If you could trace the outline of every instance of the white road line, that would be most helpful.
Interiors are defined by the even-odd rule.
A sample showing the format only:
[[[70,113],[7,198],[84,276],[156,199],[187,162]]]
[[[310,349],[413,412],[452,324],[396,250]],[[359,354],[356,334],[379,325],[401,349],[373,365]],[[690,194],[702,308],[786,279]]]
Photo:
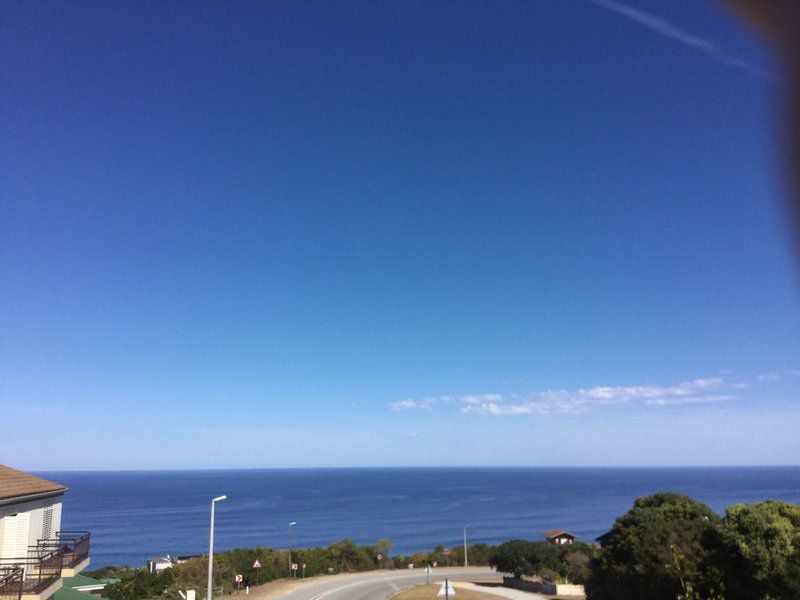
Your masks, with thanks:
[[[330,595],[349,588],[370,583],[374,583],[374,580],[366,579],[328,590],[312,597],[310,600],[321,600]],[[403,580],[407,579],[412,580],[416,577],[420,577],[423,575],[415,575],[413,576],[405,575],[392,577],[384,576],[380,579],[387,582],[397,591],[401,590],[396,585],[393,580]]]
[[[364,578],[357,581],[336,587],[319,593],[308,600],[321,600],[346,589],[366,584],[375,583],[375,579],[371,578]],[[396,591],[403,590],[394,581],[406,581],[413,583],[414,578],[422,580],[424,573],[417,573],[411,574],[405,573],[401,575],[388,576],[381,574],[380,580],[387,583]],[[447,572],[438,574],[432,578],[433,581],[437,577],[441,578],[449,576]],[[483,574],[479,572],[477,573],[469,573],[469,575],[479,576]]]

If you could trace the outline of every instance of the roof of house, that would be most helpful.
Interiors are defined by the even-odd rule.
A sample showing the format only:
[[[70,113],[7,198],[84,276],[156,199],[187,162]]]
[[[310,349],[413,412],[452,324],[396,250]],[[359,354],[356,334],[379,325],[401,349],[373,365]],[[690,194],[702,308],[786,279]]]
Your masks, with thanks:
[[[89,593],[80,591],[73,588],[64,586],[53,595],[53,600],[97,600],[97,597]]]
[[[12,468],[4,465],[0,465],[0,501],[5,500],[50,493],[64,492],[68,489],[64,486],[47,480]]]
[[[573,534],[563,530],[550,530],[544,533],[545,538],[550,539],[564,536],[566,537],[577,538],[577,536]]]
[[[601,543],[605,540],[609,538],[612,532],[610,529],[609,531],[595,538],[596,541],[600,541]]]
[[[62,578],[63,586],[72,588],[77,587],[89,585],[95,585],[103,583],[102,581],[85,575],[78,574],[74,576]]]
[[[54,600],[98,600],[98,596],[76,589],[77,587],[103,584],[100,580],[79,574],[71,577],[66,577],[62,579],[64,585],[53,596]]]

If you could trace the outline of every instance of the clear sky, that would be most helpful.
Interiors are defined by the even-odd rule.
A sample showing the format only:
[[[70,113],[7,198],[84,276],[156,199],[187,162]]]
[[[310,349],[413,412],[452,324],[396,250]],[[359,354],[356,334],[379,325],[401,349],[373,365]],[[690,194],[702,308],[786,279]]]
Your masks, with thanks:
[[[800,462],[800,289],[782,208],[775,71],[770,57],[713,3],[591,0],[340,2],[4,2],[0,8],[0,462],[26,469],[160,468],[448,465],[653,465],[794,464]]]

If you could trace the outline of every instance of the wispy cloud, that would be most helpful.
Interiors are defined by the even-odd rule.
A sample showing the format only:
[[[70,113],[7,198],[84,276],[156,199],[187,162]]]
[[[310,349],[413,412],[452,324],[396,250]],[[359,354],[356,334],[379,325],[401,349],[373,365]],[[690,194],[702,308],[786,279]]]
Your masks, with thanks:
[[[767,71],[726,51],[717,43],[709,39],[692,34],[674,25],[668,21],[656,15],[614,0],[586,0],[591,3],[606,10],[626,18],[659,34],[702,53],[712,60],[718,63],[740,69],[752,75],[764,79],[771,80],[775,77]]]
[[[514,394],[506,397],[501,394],[484,394],[401,400],[390,405],[393,410],[430,410],[437,404],[458,402],[461,406],[460,413],[468,415],[500,417],[504,416],[541,415],[552,413],[582,413],[588,410],[614,406],[631,405],[659,407],[722,402],[737,400],[737,395],[720,392],[740,388],[739,384],[727,382],[718,376],[687,381],[672,385],[599,386],[574,390],[549,390],[522,395]]]
[[[462,402],[468,404],[479,404],[487,402],[500,401],[502,397],[498,394],[482,394],[480,395],[452,396],[426,397],[419,399],[407,399],[391,403],[390,406],[393,410],[399,411],[418,410],[430,411],[435,405],[450,404],[456,402]]]
[[[656,406],[667,406],[691,404],[702,404],[732,401],[738,399],[738,397],[733,395],[714,395],[710,396],[696,396],[673,398],[658,398],[645,401],[645,404]]]
[[[391,410],[400,411],[408,410],[425,409],[429,409],[431,405],[420,402],[410,399],[405,399],[405,400],[394,402],[390,404]]]
[[[764,373],[757,375],[758,382],[772,382],[779,381],[783,379],[791,379],[800,377],[800,369],[786,369]]]

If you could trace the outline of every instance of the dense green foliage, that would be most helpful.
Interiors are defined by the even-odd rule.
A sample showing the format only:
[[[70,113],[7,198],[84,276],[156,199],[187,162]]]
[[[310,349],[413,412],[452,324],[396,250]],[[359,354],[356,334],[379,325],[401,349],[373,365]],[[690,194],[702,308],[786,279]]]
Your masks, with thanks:
[[[590,559],[595,553],[595,548],[586,544],[576,543],[569,545],[557,546],[547,542],[534,542],[522,540],[514,540],[504,543],[493,550],[488,562],[499,572],[510,573],[517,577],[529,576],[538,578],[544,581],[582,583],[588,575],[588,567]]]
[[[127,577],[132,575],[137,570],[129,566],[108,566],[93,570],[85,571],[81,574],[100,580],[105,579],[113,579]]]
[[[559,551],[557,547],[547,542],[533,542],[522,540],[513,540],[501,544],[490,557],[490,565],[500,572],[511,573],[516,577],[529,576],[541,576],[546,569],[557,572],[561,564]]]
[[[637,600],[643,598],[654,600],[672,600],[685,591],[685,582],[690,580],[701,593],[713,587],[713,579],[707,580],[711,574],[704,571],[709,552],[704,543],[721,518],[704,504],[682,495],[662,493],[637,499],[633,507],[623,516],[618,518],[604,540],[604,549],[591,564],[592,575],[588,582],[587,593],[590,600]]]
[[[619,518],[604,539],[603,549],[591,563],[587,594],[590,600],[624,600],[640,598],[663,600],[796,600],[800,597],[800,506],[774,500],[747,505],[739,504],[728,508],[722,520],[706,506],[687,497],[673,494],[657,494],[638,500],[627,514]]]
[[[710,541],[710,546],[715,552],[712,563],[723,574],[727,600],[763,599],[786,600],[800,598],[800,506],[773,500],[751,504],[740,504],[729,507],[723,520]]]
[[[152,574],[144,569],[135,571],[132,575],[125,577],[118,583],[106,586],[102,595],[109,600],[138,600],[144,598],[157,598],[168,593],[174,581],[173,573],[168,569],[158,574]]]

